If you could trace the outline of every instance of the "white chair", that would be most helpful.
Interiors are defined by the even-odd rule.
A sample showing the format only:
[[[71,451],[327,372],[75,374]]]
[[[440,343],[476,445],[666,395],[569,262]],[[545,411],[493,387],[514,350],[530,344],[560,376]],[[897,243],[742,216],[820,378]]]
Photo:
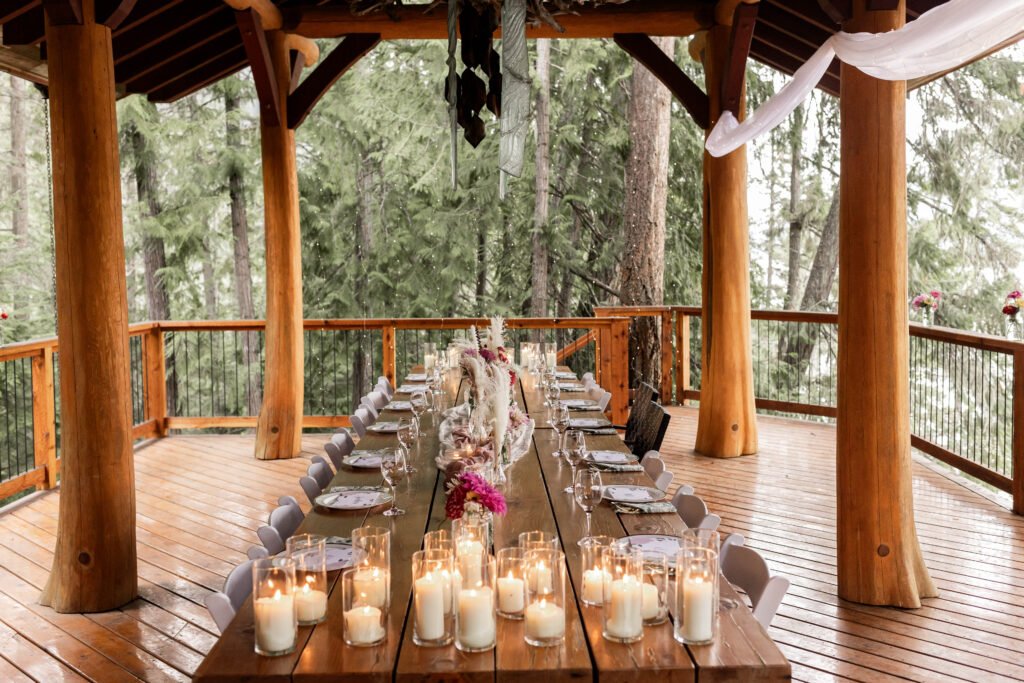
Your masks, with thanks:
[[[260,546],[252,546],[247,551],[247,556],[250,560],[263,559],[269,557],[270,555],[269,551],[264,547]]]
[[[339,432],[332,436],[332,440],[325,444],[325,451],[333,464],[336,470],[341,468],[344,457],[348,456],[354,449],[355,444],[350,435],[346,432]]]
[[[367,427],[373,424],[370,413],[363,407],[359,407],[350,418],[353,431],[361,438],[365,436]]]
[[[594,373],[590,372],[585,372],[581,378],[584,384],[586,384],[589,382],[594,382]]]
[[[667,490],[674,478],[674,473],[666,470],[662,472],[656,477],[654,479],[656,488],[662,491],[667,491]]]
[[[378,386],[381,387],[389,399],[394,397],[395,389],[386,376],[380,376],[378,379]]]
[[[370,414],[373,420],[377,420],[379,417],[379,411],[373,404],[370,400],[368,396],[364,396],[361,400],[360,407],[365,408]]]
[[[307,476],[312,477],[320,488],[321,492],[329,486],[334,476],[333,472],[323,456],[314,456],[314,460],[307,469]]]
[[[721,522],[720,516],[708,512],[707,506],[701,498],[691,493],[685,493],[682,486],[672,499],[672,503],[683,522],[691,529],[701,529],[716,530]]]
[[[600,397],[595,400],[597,400],[598,408],[603,413],[607,408],[609,404],[612,397],[611,392],[600,390],[599,386],[598,388],[601,392]]]
[[[276,554],[284,550],[286,540],[293,535],[304,519],[304,514],[292,496],[282,497],[282,501],[289,499],[270,513],[267,525],[261,526],[257,531],[257,535],[269,554]]]
[[[367,394],[366,398],[376,411],[382,410],[387,404],[389,400],[385,393],[379,389],[376,389]]]
[[[733,533],[723,541],[720,556],[722,573],[729,582],[743,590],[750,599],[752,612],[760,624],[767,630],[791,584],[786,578],[779,576],[772,576],[766,562],[758,552],[743,545],[743,537]]]
[[[641,461],[644,471],[653,479],[665,471],[666,467],[661,459],[659,451],[651,450],[645,454]]]
[[[252,560],[247,560],[233,569],[227,578],[222,592],[213,592],[206,596],[204,601],[219,630],[223,633],[231,622],[238,609],[252,593]]]
[[[323,490],[312,476],[305,476],[300,478],[299,483],[311,504],[315,506],[317,497],[323,492]]]

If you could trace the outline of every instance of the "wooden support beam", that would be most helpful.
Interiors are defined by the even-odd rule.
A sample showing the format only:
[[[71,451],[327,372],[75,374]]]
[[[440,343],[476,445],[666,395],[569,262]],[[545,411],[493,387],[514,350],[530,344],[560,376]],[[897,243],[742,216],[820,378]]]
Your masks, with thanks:
[[[45,483],[40,487],[47,489],[55,487],[57,483],[54,384],[53,348],[44,348],[39,355],[32,357],[32,398],[33,420],[33,442],[35,466],[46,468],[47,477]]]
[[[179,78],[158,89],[148,93],[149,99],[156,102],[167,102],[176,100],[200,89],[234,72],[242,69],[249,63],[244,47],[240,46],[227,54],[186,75]]]
[[[705,151],[703,165],[702,367],[700,407],[695,447],[702,454],[715,457],[732,457],[755,453],[758,449],[751,351],[751,342],[746,149],[742,147],[727,155],[714,158]],[[717,25],[708,32],[703,57],[713,126],[724,111],[721,95],[729,51],[731,31],[729,26]],[[745,91],[741,83],[737,113],[740,122],[745,116]]]
[[[235,24],[231,10],[222,4],[212,3],[197,13],[195,6],[190,2],[182,6],[159,14],[145,21],[137,27],[114,39],[115,65],[119,65],[142,52],[163,44],[177,50],[185,38],[183,31],[208,19],[218,15],[231,24]]]
[[[288,127],[294,129],[300,125],[318,101],[335,82],[352,66],[380,42],[380,34],[357,34],[346,37],[316,69],[308,76],[303,81],[288,98]]]
[[[683,72],[681,68],[658,47],[647,35],[628,33],[616,33],[612,36],[618,45],[659,79],[682,104],[696,124],[703,129],[709,128],[709,105],[708,96]]]
[[[0,25],[4,24],[31,10],[41,6],[43,0],[33,0],[29,2],[23,2],[15,0],[9,0],[0,5]]]
[[[302,299],[301,238],[299,219],[299,203],[294,130],[270,119],[270,109],[261,107],[261,141],[265,215],[265,255],[267,288],[266,353],[265,388],[257,429],[255,455],[259,459],[291,458],[299,454],[301,443],[304,372]],[[279,99],[277,111],[287,115],[287,93],[291,75],[287,37],[281,30],[267,33],[270,71]]]
[[[882,81],[844,64],[841,73],[840,117],[841,121],[840,176],[838,364],[836,456],[838,596],[855,602],[911,608],[921,606],[921,598],[937,595],[923,560],[914,524],[909,415],[909,335],[907,319],[906,141],[905,136],[906,85],[901,81]],[[848,32],[882,33],[900,28],[906,22],[902,1],[898,11],[878,12],[866,10],[867,0],[854,0],[853,17],[842,26]]]
[[[135,7],[137,0],[96,0],[96,21],[114,30],[118,28],[129,16]]]
[[[115,38],[140,25],[152,18],[162,13],[170,10],[189,0],[169,0],[154,3],[143,0],[142,2],[135,2],[134,6],[126,17],[112,30]]]
[[[166,363],[166,354],[164,332],[157,327],[151,330],[143,336],[144,341],[145,375],[147,417],[154,422],[153,435],[157,437],[166,436],[167,404]]]
[[[49,51],[54,230],[61,399],[61,486],[58,529],[53,566],[39,602],[59,612],[94,612],[114,609],[137,598],[136,521],[128,331],[117,124],[110,29],[95,22],[93,0],[83,0],[83,25],[46,25],[46,39]]]
[[[852,6],[851,0],[817,0],[818,5],[823,12],[828,16],[831,21],[838,25],[845,21],[851,16]]]
[[[1012,480],[1011,491],[1013,498],[1013,511],[1020,515],[1024,515],[1024,399],[1017,397],[1024,397],[1024,348],[1017,347],[1013,354],[1013,393],[1014,399],[1012,405]]]
[[[300,82],[302,72],[305,66],[302,55],[296,51],[290,51],[291,76],[289,86],[289,94],[293,93]]]
[[[232,32],[226,32],[215,40],[204,42],[196,46],[190,46],[173,60],[156,69],[150,70],[140,76],[127,81],[125,85],[128,93],[146,93],[155,91],[178,79],[186,78],[190,75],[238,49],[237,35]]]
[[[48,72],[45,60],[41,58],[40,49],[36,47],[23,45],[17,46],[0,45],[0,70],[40,85],[46,85],[48,77]]]
[[[37,46],[43,42],[45,36],[44,25],[45,12],[42,5],[38,5],[30,10],[5,23],[2,28],[2,43],[7,46],[28,45]]]
[[[557,15],[557,19],[566,31],[562,34],[546,24],[527,26],[527,38],[610,38],[616,33],[636,33],[658,36],[687,36],[714,23],[712,7],[696,0],[646,0],[623,4],[607,4],[597,7],[582,5],[571,14]],[[411,39],[445,39],[447,35],[445,5],[398,5],[385,12],[375,12],[360,16],[354,15],[347,5],[317,5],[312,2],[306,6],[282,7],[283,28],[311,38],[334,38],[357,33],[378,33],[382,40]],[[500,36],[500,28],[494,36]]]
[[[51,25],[58,26],[75,24],[79,25],[83,23],[83,13],[82,0],[43,0],[43,6],[46,15],[46,19]]]
[[[128,91],[134,91],[130,82],[175,62],[182,56],[181,45],[189,45],[192,51],[197,50],[209,43],[228,35],[237,46],[237,25],[232,14],[218,14],[205,21],[194,25],[177,34],[174,38],[154,45],[130,58],[115,64],[116,82],[128,84]]]
[[[728,53],[721,88],[722,109],[730,112],[736,117],[739,112],[740,97],[745,83],[745,70],[758,12],[758,4],[741,4],[736,7],[732,22]]]
[[[260,106],[261,120],[270,126],[280,126],[283,122],[281,99],[278,92],[279,86],[274,74],[274,67],[260,16],[254,8],[242,11],[236,11],[236,18],[250,66]],[[287,82],[285,88],[287,93]]]

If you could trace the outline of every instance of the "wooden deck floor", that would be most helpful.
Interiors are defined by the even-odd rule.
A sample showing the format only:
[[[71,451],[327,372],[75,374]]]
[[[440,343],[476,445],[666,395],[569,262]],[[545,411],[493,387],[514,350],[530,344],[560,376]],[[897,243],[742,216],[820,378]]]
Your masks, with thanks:
[[[835,598],[833,433],[830,427],[763,417],[760,424],[761,455],[727,461],[709,460],[691,453],[697,414],[691,409],[675,408],[664,452],[678,483],[690,483],[723,519],[722,531],[743,533],[749,545],[763,552],[774,570],[794,583],[770,631],[792,663],[797,680],[1024,680],[1024,520],[921,463],[914,466],[917,521],[926,560],[942,594],[919,610],[910,611],[852,605]],[[201,600],[209,591],[219,589],[231,568],[245,559],[245,550],[257,542],[255,531],[283,493],[301,496],[297,481],[326,437],[305,437],[303,459],[263,463],[252,459],[252,438],[229,436],[181,436],[158,441],[136,451],[140,599],[116,612],[90,615],[60,615],[35,603],[48,572],[55,538],[58,492],[44,494],[0,515],[0,681],[118,680],[187,681],[218,633]]]

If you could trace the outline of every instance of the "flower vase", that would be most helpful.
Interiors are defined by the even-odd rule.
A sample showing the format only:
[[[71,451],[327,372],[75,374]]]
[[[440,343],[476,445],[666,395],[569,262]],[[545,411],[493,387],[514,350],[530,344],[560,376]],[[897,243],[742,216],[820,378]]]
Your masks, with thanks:
[[[487,541],[486,546],[489,551],[493,543],[494,521],[492,512],[471,503],[466,506],[462,516],[462,520],[472,520],[485,522],[487,526]],[[470,509],[471,507],[479,509]]]
[[[1008,340],[1019,341],[1021,338],[1018,322],[1015,316],[1007,316],[1006,323],[1005,335]]]
[[[930,327],[932,324],[932,319],[933,313],[931,308],[927,306],[921,309],[922,313],[922,319],[921,324],[925,327]]]

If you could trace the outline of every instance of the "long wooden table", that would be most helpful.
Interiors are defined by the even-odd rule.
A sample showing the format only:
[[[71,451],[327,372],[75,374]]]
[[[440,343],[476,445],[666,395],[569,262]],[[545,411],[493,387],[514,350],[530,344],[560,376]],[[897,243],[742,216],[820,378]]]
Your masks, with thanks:
[[[396,681],[548,681],[553,680],[648,681],[789,680],[789,664],[744,604],[721,613],[718,640],[711,646],[682,646],[673,639],[671,623],[645,628],[643,641],[629,645],[608,642],[601,635],[601,610],[575,601],[581,578],[578,541],[585,533],[585,514],[562,489],[571,483],[570,467],[552,454],[557,447],[555,433],[544,424],[543,395],[528,375],[520,383],[515,400],[537,420],[533,449],[510,468],[504,489],[509,513],[495,522],[494,541],[496,549],[515,544],[519,532],[536,529],[558,532],[565,552],[571,586],[567,587],[567,636],[559,647],[537,648],[523,641],[523,622],[498,618],[497,647],[491,652],[466,654],[451,646],[430,648],[413,645],[409,615],[411,603],[411,554],[421,548],[424,532],[445,526],[443,482],[432,459],[438,452],[438,414],[423,417],[424,432],[413,459],[418,471],[397,486],[397,503],[407,514],[394,518],[383,517],[384,506],[363,512],[343,512],[314,507],[297,532],[349,536],[354,528],[369,524],[392,528],[392,570],[391,603],[386,644],[372,648],[349,647],[343,641],[341,590],[330,592],[327,621],[312,627],[301,627],[295,653],[270,659],[253,653],[254,626],[251,600],[244,605],[199,668],[193,680],[204,682],[249,681]],[[680,534],[685,527],[676,514],[618,515],[604,503],[592,514],[593,532],[617,537],[637,533]],[[331,484],[380,484],[381,476],[373,471],[341,469]],[[359,451],[397,445],[395,435],[369,434],[358,442]],[[626,451],[620,437],[590,435],[587,444],[594,449]],[[606,482],[651,484],[649,477],[642,473],[602,474]],[[459,380],[453,373],[445,385],[450,398],[459,395]],[[384,410],[379,419],[395,420],[403,414]],[[723,597],[736,597],[734,590],[723,580]],[[328,582],[333,587],[341,572],[330,572]],[[573,417],[598,417],[600,413],[576,412]]]

